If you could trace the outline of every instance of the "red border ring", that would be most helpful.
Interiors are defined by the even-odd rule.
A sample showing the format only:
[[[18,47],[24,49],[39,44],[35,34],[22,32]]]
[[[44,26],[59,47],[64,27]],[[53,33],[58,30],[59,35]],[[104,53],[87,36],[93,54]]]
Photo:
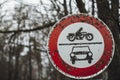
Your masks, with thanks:
[[[86,14],[77,14],[75,15],[69,15],[63,18],[55,24],[51,31],[49,35],[48,44],[48,55],[51,62],[56,69],[63,74],[69,77],[77,79],[85,79],[90,78],[96,76],[102,72],[107,68],[111,61],[113,57],[115,48],[114,40],[113,36],[111,32],[105,23],[99,19],[92,16],[90,16]],[[86,68],[76,68],[71,66],[63,61],[59,54],[57,46],[58,38],[63,29],[67,27],[69,25],[73,23],[77,23],[75,22],[85,22],[92,25],[99,30],[99,31],[103,37],[105,46],[104,49],[104,50],[103,54],[101,58],[98,62],[91,66]]]

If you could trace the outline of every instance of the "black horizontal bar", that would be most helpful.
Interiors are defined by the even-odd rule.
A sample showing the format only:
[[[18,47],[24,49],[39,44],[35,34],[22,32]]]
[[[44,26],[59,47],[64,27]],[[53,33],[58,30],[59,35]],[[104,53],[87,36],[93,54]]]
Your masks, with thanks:
[[[87,45],[98,44],[102,44],[102,42],[91,42],[89,43],[62,43],[58,44],[61,46],[66,45],[84,45],[89,44]]]

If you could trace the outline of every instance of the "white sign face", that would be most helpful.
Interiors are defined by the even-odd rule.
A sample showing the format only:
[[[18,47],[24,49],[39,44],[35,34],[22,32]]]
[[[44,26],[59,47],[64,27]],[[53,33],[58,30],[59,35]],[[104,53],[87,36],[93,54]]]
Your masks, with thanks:
[[[85,23],[77,22],[79,23],[75,23],[70,25],[63,30],[60,35],[58,39],[58,50],[60,54],[60,57],[68,64],[74,67],[80,68],[84,68],[89,67],[94,64],[100,59],[103,54],[104,48],[104,43],[103,38],[101,34],[96,28],[89,24]],[[74,34],[74,36],[73,37],[76,38],[72,41],[69,40],[68,36],[70,36],[70,34]],[[74,57],[74,54],[77,59],[74,60],[76,61],[72,63],[71,56],[72,52]],[[91,62],[87,62],[90,60],[86,58],[89,53],[91,55],[92,53],[92,58]],[[92,40],[87,40],[87,37],[91,37],[92,34],[93,39],[92,37]],[[81,33],[81,35],[77,35],[77,31],[79,33]],[[82,28],[81,32],[78,31]],[[78,36],[78,38],[81,37],[81,39],[77,39]],[[78,44],[81,43],[81,45]],[[76,45],[73,44],[75,43]],[[81,53],[79,53],[80,52],[81,50]],[[84,53],[86,54],[81,54]],[[91,35],[89,35],[90,33]],[[72,35],[71,38],[72,39]],[[71,45],[72,44],[74,45]],[[78,51],[78,54],[77,53]]]

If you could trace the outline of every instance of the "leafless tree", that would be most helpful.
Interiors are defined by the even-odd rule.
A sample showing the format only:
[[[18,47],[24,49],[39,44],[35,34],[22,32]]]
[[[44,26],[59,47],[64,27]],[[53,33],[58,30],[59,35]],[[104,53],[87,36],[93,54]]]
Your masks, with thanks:
[[[119,77],[120,71],[120,25],[119,14],[120,16],[119,7],[119,0],[67,0],[46,0],[49,2],[47,3],[46,4],[44,0],[39,0],[41,1],[37,5],[33,5],[25,4],[21,2],[17,2],[17,0],[14,0],[19,4],[16,4],[12,12],[10,11],[12,10],[7,10],[3,11],[4,5],[5,4],[10,2],[10,0],[5,0],[4,2],[0,3],[0,12],[1,10],[0,17],[0,66],[0,79],[3,80],[54,80],[52,79],[59,80],[76,80],[70,78],[63,75],[53,68],[53,67],[49,61],[47,55],[47,41],[49,32],[52,27],[57,21],[58,20],[67,15],[72,14],[84,13],[91,14],[99,18],[105,22],[108,26],[112,32],[115,40],[115,45],[116,49],[115,50],[115,54],[111,63],[107,69],[99,75],[96,77],[87,80],[95,80],[99,79],[106,80],[120,80],[120,75]]]

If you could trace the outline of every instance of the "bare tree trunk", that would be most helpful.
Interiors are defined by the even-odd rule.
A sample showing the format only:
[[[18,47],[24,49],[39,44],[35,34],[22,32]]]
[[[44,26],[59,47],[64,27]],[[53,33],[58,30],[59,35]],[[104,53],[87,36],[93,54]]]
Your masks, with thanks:
[[[111,0],[111,9],[113,17],[117,23],[118,27],[119,27],[119,31],[120,31],[119,18],[119,0]]]
[[[9,55],[8,68],[8,80],[12,80],[13,69],[12,65],[13,67],[12,62],[12,49],[10,45],[10,47],[9,50],[10,48]]]
[[[16,53],[16,57],[15,68],[14,80],[19,80],[19,76],[18,78],[19,72],[19,67],[18,69],[19,65],[19,55],[20,57],[19,53],[20,52]]]
[[[97,4],[98,12],[98,17],[104,21],[108,26],[111,30],[113,34],[115,41],[116,46],[114,47],[116,47],[115,54],[111,63],[109,66],[108,71],[108,80],[120,80],[119,73],[120,75],[120,68],[119,70],[120,66],[120,60],[119,62],[120,58],[120,53],[119,55],[120,51],[120,44],[119,40],[120,42],[119,35],[119,30],[118,25],[113,15],[112,16],[113,12],[111,11],[114,11],[110,9],[108,0],[96,0]]]
[[[95,13],[95,4],[94,0],[92,0],[92,13],[93,17]]]
[[[68,15],[67,4],[66,0],[64,0],[64,4],[63,2],[64,7],[64,11],[65,15]]]
[[[26,62],[25,65],[23,75],[23,80],[27,80],[27,70],[28,68]]]
[[[30,42],[31,44],[31,39],[29,39],[29,50],[28,54],[29,64],[29,78],[27,79],[32,80],[32,52]],[[31,38],[30,33],[29,34],[29,38]],[[31,28],[31,27],[30,26],[30,28]]]
[[[31,50],[31,46],[29,44],[29,55],[28,53],[29,57],[29,80],[32,80],[32,61],[31,63],[32,55]]]
[[[15,60],[15,69],[14,76],[14,80],[19,80],[19,76],[18,78],[19,72],[19,59],[21,50],[20,49],[18,45],[18,43],[19,39],[18,41],[19,36],[16,36],[19,34],[16,34],[15,38],[17,39],[17,47],[14,47]],[[20,28],[20,23],[19,22],[17,27],[19,32]],[[19,20],[18,19],[18,21],[19,21]]]
[[[76,0],[76,3],[78,8],[81,13],[87,13],[86,8],[85,10],[85,5],[82,0]]]
[[[70,10],[70,14],[72,14],[72,10],[71,1],[73,0],[69,0],[69,4]]]

